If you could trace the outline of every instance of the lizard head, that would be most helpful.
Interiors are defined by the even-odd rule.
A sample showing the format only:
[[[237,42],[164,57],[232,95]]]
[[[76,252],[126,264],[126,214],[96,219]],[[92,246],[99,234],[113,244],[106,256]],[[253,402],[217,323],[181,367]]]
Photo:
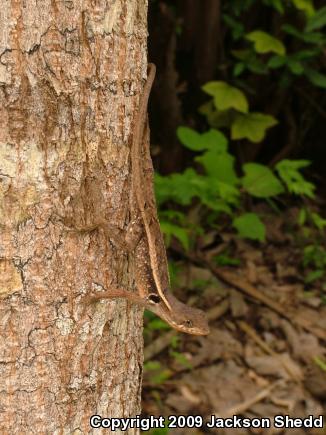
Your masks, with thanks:
[[[166,292],[165,294],[172,308],[169,309],[159,295],[155,293],[149,294],[147,298],[148,303],[147,308],[153,312],[169,324],[173,328],[182,332],[194,335],[205,335],[209,334],[209,328],[206,315],[203,311],[184,304],[178,300],[170,293]]]

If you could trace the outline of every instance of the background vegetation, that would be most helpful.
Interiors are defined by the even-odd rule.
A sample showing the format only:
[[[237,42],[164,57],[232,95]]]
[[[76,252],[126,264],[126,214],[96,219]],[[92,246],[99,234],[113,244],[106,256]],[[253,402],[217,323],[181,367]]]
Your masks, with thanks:
[[[326,295],[325,197],[326,181],[325,173],[326,71],[326,8],[321,1],[303,0],[258,0],[154,1],[150,5],[150,43],[149,58],[158,66],[158,74],[151,102],[152,148],[156,170],[156,190],[162,228],[170,249],[171,275],[174,288],[183,290],[182,299],[194,299],[204,308],[222,300],[207,289],[212,284],[203,271],[225,270],[250,281],[249,267],[255,269],[255,279],[250,280],[258,287],[264,282],[257,276],[262,265],[272,274],[271,281],[278,285],[294,285],[297,290],[288,300],[281,294],[266,292],[268,297],[294,306],[310,299],[310,307],[314,302],[315,315],[325,313]],[[148,388],[145,392],[148,407],[157,406],[168,391],[162,387],[181,372],[194,368],[186,351],[189,345],[184,338],[174,336],[170,341],[169,354],[161,353],[161,359],[149,360],[146,366]],[[167,326],[149,315],[145,336],[150,343]],[[263,334],[267,331],[250,315],[250,310],[236,317],[233,310],[223,318],[234,323],[239,317]],[[321,379],[325,374],[325,355],[316,355],[312,367],[319,366]],[[248,261],[247,252],[262,253],[262,259]],[[203,269],[189,281],[189,270],[198,265]],[[292,272],[279,273],[280,266],[292,268]],[[310,361],[301,364],[311,367]],[[282,252],[282,260],[276,258]]]

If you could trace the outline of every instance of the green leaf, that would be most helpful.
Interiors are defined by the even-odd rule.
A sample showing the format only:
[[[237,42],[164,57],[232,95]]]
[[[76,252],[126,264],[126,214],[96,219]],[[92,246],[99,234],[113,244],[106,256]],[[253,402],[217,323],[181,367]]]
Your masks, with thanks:
[[[230,154],[226,153],[220,154],[213,151],[209,151],[204,154],[196,158],[195,160],[201,163],[204,167],[207,174],[212,177],[220,181],[233,185],[237,184],[238,180],[234,167],[234,157]]]
[[[202,203],[210,209],[213,210],[218,213],[224,213],[230,215],[232,215],[232,209],[227,204],[224,200],[214,198],[206,196],[203,196],[201,199]]]
[[[248,102],[244,93],[240,90],[232,86],[225,82],[221,81],[213,81],[207,83],[202,87],[203,91],[212,96],[213,96],[215,105],[218,110],[222,111],[230,109],[235,109],[241,112],[248,113]]]
[[[199,151],[206,148],[203,148],[201,139],[201,135],[196,131],[190,128],[181,126],[177,128],[177,136],[181,143],[188,148],[195,151]]]
[[[310,68],[306,68],[305,70],[305,74],[308,78],[311,83],[321,88],[326,89],[326,75],[322,74],[315,70]]]
[[[246,175],[242,178],[242,183],[245,190],[250,194],[256,197],[266,198],[278,195],[284,192],[284,189],[281,183],[267,166],[255,163],[249,163],[243,165],[243,169]]]
[[[282,26],[282,30],[291,35],[305,42],[315,44],[322,44],[324,40],[324,36],[322,33],[318,32],[303,32],[295,27],[289,24],[286,24]]]
[[[280,68],[286,64],[286,57],[284,56],[275,55],[270,58],[267,64],[268,67],[274,69]]]
[[[266,234],[265,226],[257,214],[253,213],[247,213],[243,215],[234,219],[232,225],[237,229],[238,233],[241,237],[248,238],[252,240],[257,240],[263,242],[265,241],[265,232]]]
[[[220,181],[216,180],[211,180],[211,182],[212,186],[216,186],[217,190],[218,188],[219,195],[222,199],[228,203],[233,205],[237,205],[238,203],[238,197],[240,196],[240,192],[238,188],[227,183],[224,183]]]
[[[313,48],[311,49],[301,50],[293,54],[292,57],[298,60],[303,61],[310,60],[316,57],[317,56],[319,56],[320,52],[318,48]]]
[[[194,130],[190,128],[186,127],[179,127],[177,130],[177,135],[181,143],[186,147],[194,151],[214,150],[218,152],[226,152],[228,145],[228,141],[224,134],[219,131],[215,129],[211,129],[205,133],[201,134]]]
[[[205,146],[205,149],[209,150],[213,150],[218,153],[224,153],[227,151],[228,145],[228,140],[223,133],[215,129],[210,129],[210,130],[202,134],[202,142]]]
[[[300,75],[304,72],[304,68],[300,62],[293,58],[289,58],[287,62],[287,65],[292,73],[296,75]]]
[[[305,180],[299,170],[310,165],[310,162],[306,160],[290,160],[284,159],[278,163],[275,167],[276,171],[278,172],[279,176],[285,184],[290,193],[306,196],[310,198],[314,198],[315,185]]]
[[[311,213],[311,218],[314,224],[319,230],[323,230],[326,226],[326,219],[322,218],[318,213],[313,213],[315,212]]]
[[[263,0],[263,2],[269,6],[271,6],[276,9],[279,13],[283,14],[284,12],[284,7],[282,1],[283,0]]]
[[[313,3],[311,0],[292,0],[293,5],[299,10],[303,11],[308,17],[312,17],[314,15],[315,11]]]
[[[200,176],[192,168],[188,168],[182,173],[176,173],[163,177],[155,173],[155,190],[158,203],[161,204],[171,199],[182,205],[190,205],[192,198],[199,194],[202,181]]]
[[[315,13],[307,22],[305,30],[306,32],[310,32],[323,27],[326,25],[326,6],[324,6]]]
[[[231,127],[231,136],[233,140],[246,138],[255,143],[262,141],[264,139],[266,130],[279,122],[272,116],[254,112],[247,114],[237,114],[233,123]]]
[[[237,63],[236,63],[234,67],[233,72],[234,77],[237,77],[245,70],[246,66],[243,62],[239,62]]]
[[[170,222],[165,221],[161,221],[160,225],[162,232],[166,235],[167,239],[167,245],[171,244],[170,243],[171,237],[173,236],[182,244],[183,248],[187,251],[189,250],[190,243],[188,234],[187,230]]]
[[[246,39],[254,43],[254,48],[257,53],[265,54],[266,53],[272,52],[279,55],[285,55],[286,51],[284,44],[280,40],[263,31],[257,30],[252,32],[251,32],[246,35]]]

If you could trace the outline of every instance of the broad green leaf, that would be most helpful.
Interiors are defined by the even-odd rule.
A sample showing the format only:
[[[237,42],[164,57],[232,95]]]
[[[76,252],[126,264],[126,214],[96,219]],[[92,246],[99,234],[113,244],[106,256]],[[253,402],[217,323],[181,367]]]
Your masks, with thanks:
[[[246,39],[254,43],[255,52],[263,54],[267,53],[272,52],[279,55],[285,55],[286,51],[284,44],[280,40],[265,32],[258,30],[251,32],[246,35]]]
[[[201,136],[198,132],[190,128],[181,126],[177,128],[177,136],[181,143],[188,148],[195,151],[199,151],[205,149],[202,145]]]
[[[254,163],[248,163],[243,165],[243,168],[245,175],[242,179],[243,186],[248,193],[256,197],[266,198],[278,195],[284,192],[284,189],[281,183],[278,179],[268,167],[260,164]]]
[[[326,6],[324,6],[315,13],[308,21],[305,30],[306,32],[310,32],[316,30],[316,29],[320,29],[326,25]]]
[[[224,134],[219,131],[215,129],[210,129],[210,130],[202,134],[202,143],[205,145],[205,149],[214,151],[218,153],[224,153],[227,151],[228,145],[228,141]]]
[[[238,233],[241,237],[248,238],[252,240],[257,240],[263,242],[265,241],[265,235],[266,233],[265,226],[257,214],[253,213],[246,213],[241,216],[234,219],[232,223],[235,228],[237,229]]]
[[[237,184],[238,180],[234,167],[234,158],[231,154],[225,153],[217,153],[214,151],[209,151],[204,154],[196,158],[195,160],[201,163],[204,167],[208,175],[220,181],[233,185]]]
[[[254,112],[247,114],[237,114],[233,123],[231,127],[231,136],[234,140],[246,138],[253,142],[258,143],[264,139],[266,130],[271,127],[277,124],[278,121],[272,116]]]
[[[186,147],[194,151],[214,150],[218,152],[226,152],[228,145],[228,141],[224,134],[219,131],[215,129],[211,129],[205,133],[201,134],[194,130],[190,128],[186,127],[179,127],[177,130],[177,135],[181,143]]]
[[[201,181],[201,176],[196,173],[193,169],[189,168],[182,173],[176,173],[163,177],[158,174],[155,174],[155,192],[158,203],[161,204],[169,200],[173,200],[182,205],[189,205],[193,197],[199,194],[200,190],[199,189]]]
[[[207,83],[202,87],[203,91],[212,96],[213,96],[215,105],[218,110],[223,111],[230,109],[235,109],[241,112],[246,113],[248,112],[248,102],[244,93],[240,90],[232,86],[225,82],[221,81],[213,81]]]
[[[310,68],[306,68],[305,70],[305,74],[308,78],[311,83],[321,88],[326,89],[326,75],[322,74],[315,70]]]
[[[307,16],[308,17],[312,17],[315,13],[314,5],[313,4],[312,0],[292,0],[293,5],[299,10],[303,11]]]

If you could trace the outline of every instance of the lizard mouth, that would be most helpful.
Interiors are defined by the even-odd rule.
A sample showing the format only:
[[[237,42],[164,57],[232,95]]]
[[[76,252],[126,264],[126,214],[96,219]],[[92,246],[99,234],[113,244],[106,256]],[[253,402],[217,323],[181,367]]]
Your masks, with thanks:
[[[160,303],[161,301],[161,299],[159,295],[153,293],[148,295],[148,301],[153,304],[155,304],[155,305]]]

